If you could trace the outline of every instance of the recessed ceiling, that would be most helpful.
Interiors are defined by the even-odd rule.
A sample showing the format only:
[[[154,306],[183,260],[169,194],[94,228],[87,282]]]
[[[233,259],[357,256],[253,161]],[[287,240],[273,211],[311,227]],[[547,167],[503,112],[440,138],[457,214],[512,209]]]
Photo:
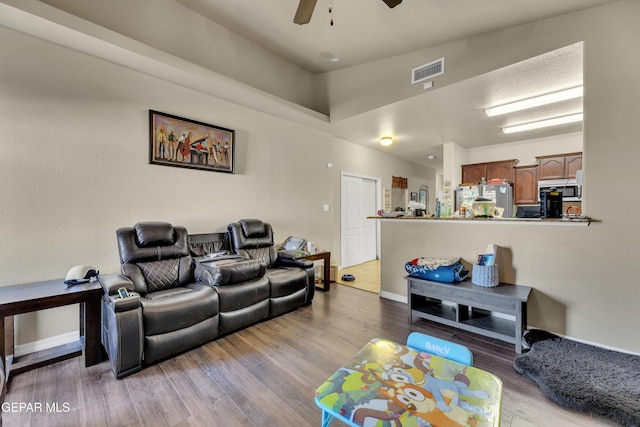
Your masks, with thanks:
[[[314,73],[321,73],[402,54],[485,33],[611,2],[616,0],[405,0],[391,10],[382,0],[318,0],[310,23],[303,25],[294,24],[293,19],[299,0],[175,0],[180,3],[250,40]],[[331,3],[334,25],[330,26],[330,15],[328,10]],[[331,58],[340,58],[332,63]]]
[[[318,0],[311,22],[305,25],[293,24],[293,18],[299,0],[176,0],[180,3],[313,73],[324,73],[438,45],[443,43],[608,3],[616,0],[534,0],[406,0],[391,10],[380,0]],[[382,150],[417,163],[437,167],[442,165],[442,144],[452,141],[467,148],[581,131],[581,124],[565,125],[557,128],[510,135],[502,133],[501,126],[533,120],[535,117],[582,109],[582,98],[557,105],[509,115],[489,118],[483,112],[488,106],[582,84],[582,44],[577,44],[487,74],[441,88],[432,89],[422,95],[379,108],[339,121],[331,120],[334,136],[359,144]],[[394,143],[389,147],[380,147],[379,138],[387,134],[394,136]],[[331,4],[334,26],[330,26],[329,4]]]

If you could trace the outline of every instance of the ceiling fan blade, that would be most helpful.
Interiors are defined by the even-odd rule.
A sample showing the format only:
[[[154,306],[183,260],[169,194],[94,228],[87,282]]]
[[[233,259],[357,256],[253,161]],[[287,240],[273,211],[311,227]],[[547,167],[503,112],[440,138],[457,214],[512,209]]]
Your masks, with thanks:
[[[401,0],[383,0],[386,5],[391,8],[393,8],[398,5],[403,1]]]
[[[294,17],[294,23],[302,25],[309,23],[313,13],[317,0],[300,0],[296,13]]]

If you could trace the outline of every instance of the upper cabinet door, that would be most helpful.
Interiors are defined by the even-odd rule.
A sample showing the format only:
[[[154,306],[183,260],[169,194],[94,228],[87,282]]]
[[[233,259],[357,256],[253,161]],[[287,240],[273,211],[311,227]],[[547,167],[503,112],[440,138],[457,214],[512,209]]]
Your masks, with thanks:
[[[518,205],[521,204],[537,204],[538,202],[537,188],[538,174],[538,165],[533,165],[531,166],[527,166],[517,167],[514,169],[515,173],[514,194],[514,204]]]
[[[564,178],[565,158],[564,156],[556,156],[558,157],[539,158],[539,180],[552,179],[560,179]]]
[[[515,182],[514,181],[514,169],[516,162],[515,160],[505,160],[507,161],[494,162],[486,163],[487,173],[486,178],[487,180],[496,179],[503,179],[511,183]]]
[[[470,184],[475,185],[479,183],[483,177],[486,178],[487,174],[486,168],[486,164],[482,163],[483,164],[474,164],[462,165],[462,184]]]
[[[580,154],[578,155],[569,155],[565,156],[565,178],[576,178],[576,172],[582,169],[582,155]]]

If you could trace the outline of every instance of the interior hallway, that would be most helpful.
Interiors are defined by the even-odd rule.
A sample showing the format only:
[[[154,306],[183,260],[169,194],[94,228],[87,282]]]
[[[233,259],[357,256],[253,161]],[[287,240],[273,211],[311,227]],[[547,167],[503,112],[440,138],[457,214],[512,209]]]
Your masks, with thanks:
[[[378,294],[380,293],[380,260],[376,259],[365,263],[353,266],[339,270],[336,279],[336,283],[352,287],[366,291]],[[341,280],[344,274],[350,274],[354,276],[355,280],[350,282]]]

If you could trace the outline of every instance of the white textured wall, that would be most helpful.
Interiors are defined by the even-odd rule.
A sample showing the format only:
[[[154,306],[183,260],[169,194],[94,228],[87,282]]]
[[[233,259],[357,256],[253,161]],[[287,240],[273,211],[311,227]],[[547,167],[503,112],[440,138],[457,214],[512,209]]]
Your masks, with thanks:
[[[331,214],[322,210],[323,203],[332,203],[331,173],[325,164],[332,158],[332,139],[328,134],[183,88],[123,67],[0,27],[0,57],[5,58],[0,67],[0,142],[3,154],[0,158],[0,236],[0,286],[64,277],[70,266],[87,263],[95,265],[105,274],[119,271],[115,229],[141,221],[158,220],[185,225],[191,233],[224,231],[228,223],[244,217],[258,217],[273,224],[277,239],[284,240],[289,234],[302,235],[326,247],[333,247]],[[148,164],[148,109],[157,110],[237,130],[236,174],[217,173]],[[49,312],[24,316],[18,320],[18,344],[77,330],[77,309],[58,309]]]

